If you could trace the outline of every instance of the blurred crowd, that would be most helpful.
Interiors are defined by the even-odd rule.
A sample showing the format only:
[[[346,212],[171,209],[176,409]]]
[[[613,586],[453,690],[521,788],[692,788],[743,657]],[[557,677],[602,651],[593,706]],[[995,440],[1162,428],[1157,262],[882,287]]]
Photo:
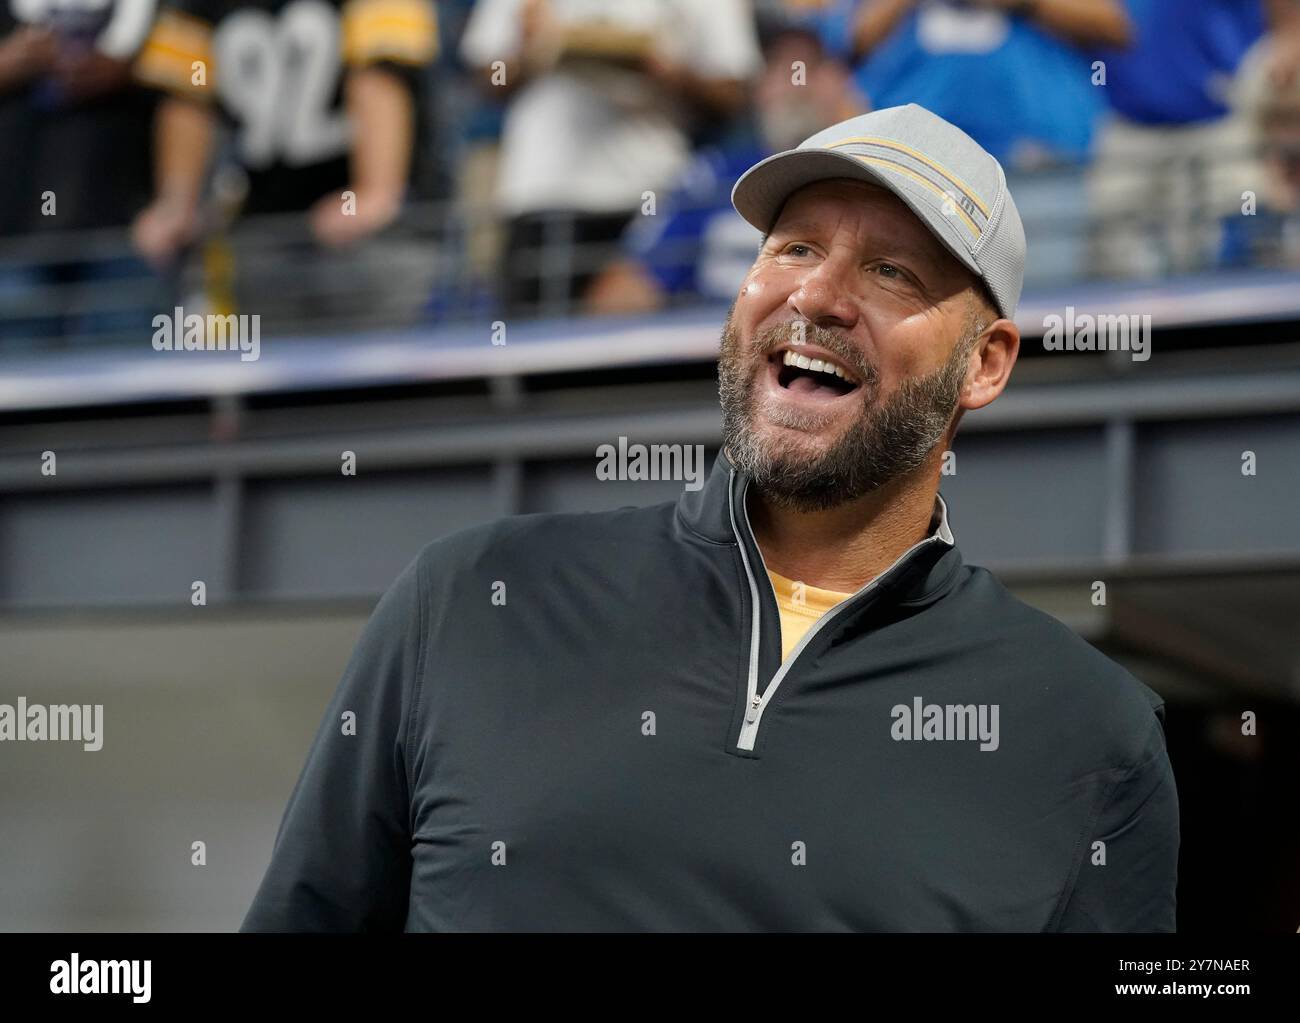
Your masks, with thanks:
[[[0,343],[7,347],[139,335],[154,309],[261,313],[281,332],[353,325],[408,325],[497,313],[510,316],[643,313],[690,301],[732,299],[760,237],[730,209],[730,187],[746,167],[834,122],[874,108],[917,102],[960,126],[1003,162],[1029,234],[1028,287],[1097,277],[1140,278],[1235,266],[1300,266],[1300,0],[541,0],[0,0]]]

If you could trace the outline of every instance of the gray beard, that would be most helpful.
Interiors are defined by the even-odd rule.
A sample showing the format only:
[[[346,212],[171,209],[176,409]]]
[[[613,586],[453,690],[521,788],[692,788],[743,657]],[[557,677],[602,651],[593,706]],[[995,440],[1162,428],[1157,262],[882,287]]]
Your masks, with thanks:
[[[820,457],[810,461],[800,453],[780,450],[777,444],[758,435],[752,426],[759,409],[755,394],[758,378],[772,349],[790,337],[788,325],[760,333],[746,352],[742,348],[729,312],[722,334],[719,373],[724,448],[732,465],[749,476],[765,498],[780,506],[806,512],[832,508],[862,496],[919,469],[952,422],[966,371],[966,361],[981,329],[973,322],[947,362],[933,373],[906,381],[886,402],[878,403],[879,373],[836,331],[806,324],[805,339],[830,351],[863,380],[861,413],[838,440]],[[800,416],[792,411],[779,423],[798,430]]]

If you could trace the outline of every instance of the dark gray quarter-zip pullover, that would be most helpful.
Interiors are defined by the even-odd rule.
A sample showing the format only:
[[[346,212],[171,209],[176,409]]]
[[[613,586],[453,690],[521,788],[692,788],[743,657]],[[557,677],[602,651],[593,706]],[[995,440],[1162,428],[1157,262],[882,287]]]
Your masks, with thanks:
[[[1168,931],[1174,929],[1179,808],[1156,694],[1065,626],[1014,598],[987,570],[964,564],[943,514],[939,527],[882,575],[820,619],[782,665],[779,611],[745,512],[746,479],[720,455],[704,487],[674,503],[602,513],[529,515],[464,530],[429,544],[378,604],[331,702],[281,823],[270,866],[244,922],[243,930],[555,930]]]

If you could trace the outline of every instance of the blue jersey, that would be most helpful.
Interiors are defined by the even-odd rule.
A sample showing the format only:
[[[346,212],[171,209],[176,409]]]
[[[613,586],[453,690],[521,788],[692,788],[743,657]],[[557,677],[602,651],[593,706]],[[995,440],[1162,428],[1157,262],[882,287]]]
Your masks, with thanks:
[[[857,81],[875,109],[916,102],[963,129],[999,160],[1013,165],[1031,150],[1063,160],[1080,161],[1088,155],[1095,120],[1105,107],[1100,88],[1091,85],[1091,57],[1023,19],[995,11],[945,3],[926,3],[908,15],[856,69]]]
[[[672,296],[695,295],[712,298],[733,298],[742,278],[751,265],[762,235],[738,215],[730,203],[730,190],[736,179],[755,163],[770,154],[747,144],[728,149],[709,148],[698,153],[655,217],[637,217],[623,238],[627,252],[641,262],[663,291]]]
[[[1228,112],[1222,91],[1234,74],[1245,52],[1266,30],[1263,0],[1199,0],[1191,6],[1183,0],[1126,0],[1136,37],[1132,49],[1102,55],[1107,67],[1106,97],[1117,112],[1132,120],[1146,124],[1187,124],[1219,118]]]

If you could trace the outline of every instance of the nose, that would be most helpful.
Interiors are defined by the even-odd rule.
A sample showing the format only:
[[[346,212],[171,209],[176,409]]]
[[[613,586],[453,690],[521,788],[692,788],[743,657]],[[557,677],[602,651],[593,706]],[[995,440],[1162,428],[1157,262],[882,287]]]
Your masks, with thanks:
[[[859,317],[858,305],[854,299],[852,286],[846,275],[851,271],[832,255],[808,268],[787,300],[788,309],[815,326],[853,329]]]

